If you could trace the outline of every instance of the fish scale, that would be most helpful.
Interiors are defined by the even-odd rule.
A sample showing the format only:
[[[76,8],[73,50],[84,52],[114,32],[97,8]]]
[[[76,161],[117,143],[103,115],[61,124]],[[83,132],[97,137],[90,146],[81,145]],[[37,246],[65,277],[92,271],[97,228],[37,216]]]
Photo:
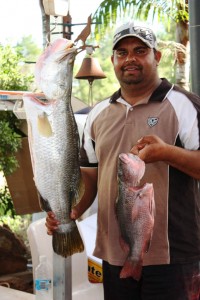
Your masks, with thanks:
[[[61,223],[53,234],[52,242],[54,251],[60,256],[67,257],[73,254],[84,250],[84,246],[75,221],[70,219],[70,213],[73,206],[78,203],[84,192],[79,164],[79,136],[77,126],[72,109],[71,102],[72,77],[73,73],[73,63],[76,53],[76,49],[72,47],[71,41],[64,39],[56,39],[45,51],[40,57],[36,65],[36,81],[46,96],[44,100],[36,95],[28,93],[23,96],[24,104],[27,118],[29,146],[31,155],[35,185],[40,196],[41,208],[46,211],[50,210],[54,212],[57,220]]]

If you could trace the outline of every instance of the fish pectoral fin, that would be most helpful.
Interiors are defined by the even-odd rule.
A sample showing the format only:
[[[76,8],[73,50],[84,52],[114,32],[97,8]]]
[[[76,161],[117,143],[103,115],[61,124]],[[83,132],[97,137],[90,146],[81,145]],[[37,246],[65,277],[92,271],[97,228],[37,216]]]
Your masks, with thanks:
[[[145,249],[144,248],[145,253],[149,253],[148,252],[150,248],[153,234],[153,230],[152,230],[149,240],[146,242]]]
[[[146,254],[149,250],[151,243],[151,239],[147,242],[145,252]]]
[[[125,254],[126,252],[127,256],[130,250],[130,246],[126,243],[122,237],[119,238],[119,243],[121,247]]]
[[[50,206],[49,201],[45,199],[41,196],[39,192],[38,191],[38,196],[41,209],[44,211],[49,212],[47,211],[52,211],[51,207]]]
[[[79,200],[83,197],[85,190],[85,186],[82,176],[81,177],[79,185]]]
[[[44,111],[43,114],[39,115],[38,116],[37,124],[38,130],[40,134],[41,135],[45,137],[49,137],[53,135],[53,133],[52,128],[47,115]]]
[[[85,187],[84,182],[81,176],[79,183],[78,188],[75,193],[73,191],[73,197],[71,198],[72,200],[72,207],[77,204],[78,204],[81,199],[83,196],[85,191]]]
[[[155,217],[156,211],[155,203],[154,196],[154,192],[152,189],[152,194],[151,198],[149,202],[149,210],[152,217],[153,219]]]

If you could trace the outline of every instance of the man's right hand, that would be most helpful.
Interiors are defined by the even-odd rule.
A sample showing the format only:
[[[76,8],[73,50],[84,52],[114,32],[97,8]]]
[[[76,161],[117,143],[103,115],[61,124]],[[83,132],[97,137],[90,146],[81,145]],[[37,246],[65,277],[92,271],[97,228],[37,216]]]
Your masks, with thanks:
[[[56,218],[55,214],[51,211],[50,210],[47,214],[45,226],[47,227],[47,233],[48,235],[52,235],[54,231],[58,229],[58,225],[60,225],[60,223]],[[78,210],[76,207],[74,207],[71,212],[70,216],[72,220],[76,220],[79,217]]]
[[[45,225],[47,228],[47,233],[48,235],[52,235],[54,231],[58,229],[58,226],[60,223],[56,218],[55,214],[51,211],[50,211],[48,212],[47,213],[46,221]]]

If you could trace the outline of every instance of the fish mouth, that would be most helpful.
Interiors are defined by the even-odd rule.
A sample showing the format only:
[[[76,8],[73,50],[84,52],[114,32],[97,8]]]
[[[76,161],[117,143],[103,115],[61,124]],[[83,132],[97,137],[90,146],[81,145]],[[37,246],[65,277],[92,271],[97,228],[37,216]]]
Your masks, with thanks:
[[[131,153],[121,153],[120,155],[119,153],[119,158],[123,163],[127,164],[129,163],[129,159],[135,160],[139,162],[140,161],[142,160],[138,157],[138,156]]]

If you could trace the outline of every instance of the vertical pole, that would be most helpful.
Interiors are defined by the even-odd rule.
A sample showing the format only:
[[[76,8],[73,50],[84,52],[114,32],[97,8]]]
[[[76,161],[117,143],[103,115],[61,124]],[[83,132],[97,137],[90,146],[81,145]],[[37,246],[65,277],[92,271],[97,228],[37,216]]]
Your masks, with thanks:
[[[68,25],[63,25],[63,38],[65,38],[69,40],[71,40],[71,33],[72,35],[71,30],[72,18],[69,12],[69,10],[67,16],[64,16],[63,19],[63,23],[66,24],[70,24]]]
[[[66,258],[64,258],[60,256],[53,252],[53,300],[72,300],[72,269],[71,256]]]
[[[189,29],[190,49],[191,70],[191,81],[192,91],[200,96],[200,61],[199,57],[200,41],[200,1],[198,0],[189,0]]]
[[[50,32],[50,16],[46,14],[44,7],[43,2],[42,0],[39,0],[39,5],[41,10],[42,18],[42,23],[43,39],[43,46],[44,50],[47,44],[47,38],[50,43],[50,37],[51,39]]]

